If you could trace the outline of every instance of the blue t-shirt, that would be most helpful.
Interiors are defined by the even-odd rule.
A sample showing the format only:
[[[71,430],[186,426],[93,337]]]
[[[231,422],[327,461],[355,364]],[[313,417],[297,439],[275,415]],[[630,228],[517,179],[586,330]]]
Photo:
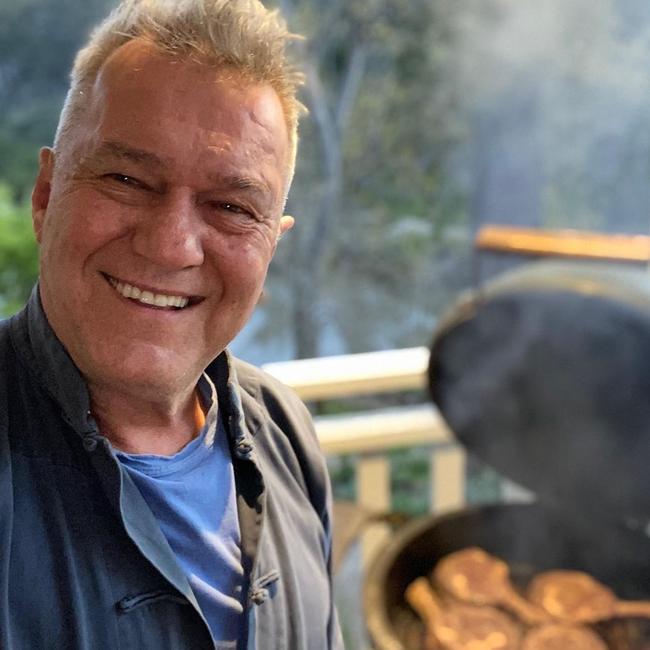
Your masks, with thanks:
[[[115,452],[149,505],[188,579],[211,630],[217,650],[234,650],[241,632],[244,595],[244,573],[241,561],[240,538],[233,467],[226,433],[217,412],[217,402],[214,398],[202,433],[172,457]]]

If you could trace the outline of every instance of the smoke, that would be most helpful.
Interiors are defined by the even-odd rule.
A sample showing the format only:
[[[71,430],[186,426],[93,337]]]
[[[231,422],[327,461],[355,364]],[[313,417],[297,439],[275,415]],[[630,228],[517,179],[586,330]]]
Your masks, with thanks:
[[[645,233],[649,228],[650,120],[650,13],[647,3],[612,0],[483,0],[457,4],[453,9],[454,55],[447,80],[456,91],[457,103],[468,124],[464,144],[456,153],[455,172],[467,188],[475,224],[490,222],[552,227],[571,227]]]

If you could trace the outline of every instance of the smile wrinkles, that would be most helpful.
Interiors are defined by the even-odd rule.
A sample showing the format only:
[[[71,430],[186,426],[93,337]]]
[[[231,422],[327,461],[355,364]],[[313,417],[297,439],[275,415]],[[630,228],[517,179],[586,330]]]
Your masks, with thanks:
[[[147,305],[163,308],[169,308],[182,309],[191,304],[196,304],[201,298],[155,292],[117,279],[104,273],[105,277],[113,288],[123,297],[137,301]]]

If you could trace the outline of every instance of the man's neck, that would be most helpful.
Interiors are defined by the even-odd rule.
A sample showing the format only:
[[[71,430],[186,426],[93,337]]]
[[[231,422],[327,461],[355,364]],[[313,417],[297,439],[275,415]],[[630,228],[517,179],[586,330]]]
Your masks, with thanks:
[[[150,401],[107,388],[90,386],[91,410],[102,434],[106,436],[115,448],[126,453],[163,455],[172,455],[181,449],[196,436],[200,428],[200,417],[196,417],[200,404],[195,390],[191,390],[173,399],[161,401]]]

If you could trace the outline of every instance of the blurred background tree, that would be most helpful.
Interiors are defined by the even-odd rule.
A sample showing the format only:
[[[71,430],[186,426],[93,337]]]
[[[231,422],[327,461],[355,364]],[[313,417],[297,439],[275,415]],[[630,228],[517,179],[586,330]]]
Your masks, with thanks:
[[[468,281],[469,271],[462,199],[452,183],[446,182],[446,160],[462,129],[454,116],[454,88],[442,82],[451,48],[449,24],[441,3],[428,0],[286,0],[280,4],[292,27],[308,36],[299,52],[306,69],[304,99],[310,114],[304,120],[297,173],[287,210],[297,218],[295,230],[281,247],[268,286],[273,298],[266,307],[266,320],[257,330],[258,337],[270,342],[280,332],[291,332],[292,354],[299,358],[418,344],[430,336],[436,312]]]
[[[66,89],[71,63],[75,53],[93,23],[97,21],[112,4],[109,0],[1,0],[0,5],[0,177],[9,185],[13,197],[20,202],[28,196],[33,182],[38,148],[51,142]]]

